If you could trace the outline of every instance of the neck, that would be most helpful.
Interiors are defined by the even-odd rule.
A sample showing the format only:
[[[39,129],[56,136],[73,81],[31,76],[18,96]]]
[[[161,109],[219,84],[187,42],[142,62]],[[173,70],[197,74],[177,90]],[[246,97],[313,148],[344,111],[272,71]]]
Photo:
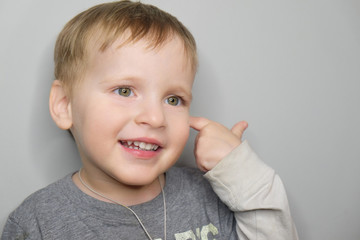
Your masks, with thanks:
[[[99,178],[89,178],[87,173],[85,169],[82,169],[81,171],[73,175],[72,179],[76,186],[85,193],[90,196],[101,201],[114,203],[112,202],[115,201],[122,204],[122,205],[129,206],[140,204],[149,201],[153,199],[161,193],[161,189],[165,184],[165,178],[164,174],[161,175],[151,183],[147,185],[143,186],[131,186],[123,184],[115,180],[111,181]],[[103,197],[95,193],[82,184],[80,178],[79,173],[80,173],[83,181],[88,187],[104,196]]]

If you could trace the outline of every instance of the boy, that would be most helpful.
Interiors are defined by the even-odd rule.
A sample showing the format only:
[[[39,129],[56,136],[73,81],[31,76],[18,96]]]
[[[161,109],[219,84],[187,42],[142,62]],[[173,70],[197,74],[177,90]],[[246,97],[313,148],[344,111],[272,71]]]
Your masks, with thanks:
[[[247,122],[239,122],[230,130],[219,124],[203,118],[189,117],[189,109],[192,97],[191,90],[197,66],[196,44],[190,32],[174,17],[152,6],[128,1],[120,1],[96,6],[78,15],[67,24],[59,35],[55,48],[55,80],[51,88],[49,103],[51,116],[59,128],[71,131],[77,145],[83,165],[82,169],[35,193],[28,198],[9,216],[1,239],[196,239],[297,239],[296,231],[291,218],[285,193],[281,181],[274,171],[259,160],[245,141],[241,141],[242,132],[247,128]],[[171,168],[179,157],[188,138],[190,127],[199,131],[196,141],[195,154],[198,167],[205,173],[206,181],[199,170],[183,168]]]

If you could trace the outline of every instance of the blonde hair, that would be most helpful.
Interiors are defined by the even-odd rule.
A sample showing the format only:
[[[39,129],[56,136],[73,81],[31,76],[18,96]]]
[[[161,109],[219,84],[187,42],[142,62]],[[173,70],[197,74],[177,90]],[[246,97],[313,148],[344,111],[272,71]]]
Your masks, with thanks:
[[[86,70],[90,42],[95,41],[99,47],[98,51],[104,51],[120,37],[126,32],[127,33],[125,43],[135,42],[145,38],[149,41],[149,48],[157,48],[172,36],[177,35],[183,41],[185,53],[189,60],[193,70],[195,73],[197,66],[197,57],[195,40],[189,30],[176,18],[168,13],[159,9],[154,6],[138,2],[124,1],[118,1],[97,5],[79,14],[69,21],[60,33],[56,42],[54,55],[55,67],[55,78],[61,81],[66,92],[71,95],[72,89],[82,78]]]

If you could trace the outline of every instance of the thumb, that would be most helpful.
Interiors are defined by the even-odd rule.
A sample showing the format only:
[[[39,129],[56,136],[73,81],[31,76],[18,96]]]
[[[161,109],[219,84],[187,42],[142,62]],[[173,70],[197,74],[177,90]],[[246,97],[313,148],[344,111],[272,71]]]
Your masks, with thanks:
[[[249,124],[245,121],[241,121],[237,123],[232,127],[231,132],[241,139],[242,136],[244,131],[247,129],[248,125]]]

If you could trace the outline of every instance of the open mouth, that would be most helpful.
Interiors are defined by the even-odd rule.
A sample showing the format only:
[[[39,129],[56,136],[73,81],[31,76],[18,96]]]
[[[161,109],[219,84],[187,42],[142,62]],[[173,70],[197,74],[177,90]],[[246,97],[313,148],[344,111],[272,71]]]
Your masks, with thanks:
[[[127,148],[132,149],[146,151],[155,151],[159,149],[159,146],[155,144],[143,142],[137,141],[120,141],[121,145],[122,145]]]

